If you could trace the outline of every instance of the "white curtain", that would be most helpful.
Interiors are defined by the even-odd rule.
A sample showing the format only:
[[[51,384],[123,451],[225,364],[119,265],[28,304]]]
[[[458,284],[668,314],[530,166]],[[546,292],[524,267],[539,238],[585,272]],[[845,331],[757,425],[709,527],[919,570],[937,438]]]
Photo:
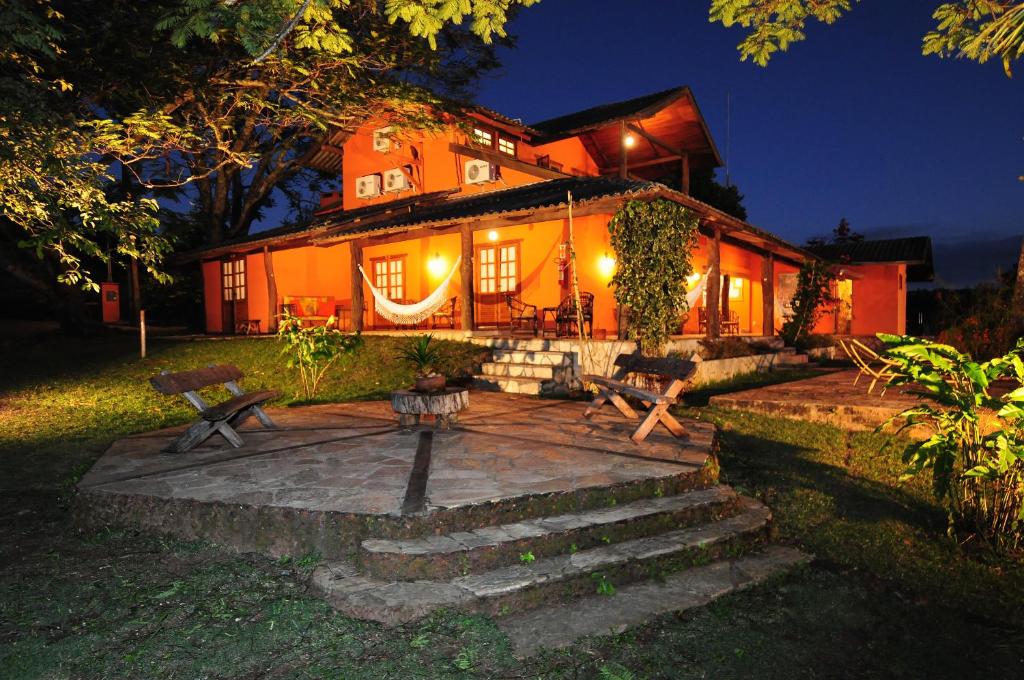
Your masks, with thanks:
[[[385,295],[375,288],[360,264],[359,269],[371,292],[376,302],[375,311],[386,319],[400,325],[411,325],[419,322],[429,317],[441,307],[447,300],[447,293],[451,280],[458,269],[461,259],[461,255],[456,260],[449,274],[429,296],[419,302],[411,304],[400,304],[388,299]]]

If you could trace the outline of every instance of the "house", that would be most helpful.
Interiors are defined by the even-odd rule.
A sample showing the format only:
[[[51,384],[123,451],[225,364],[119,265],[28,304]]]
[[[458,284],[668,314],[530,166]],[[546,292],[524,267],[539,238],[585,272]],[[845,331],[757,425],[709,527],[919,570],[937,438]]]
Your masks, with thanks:
[[[539,308],[555,307],[570,294],[568,196],[572,198],[577,273],[581,290],[594,293],[594,336],[614,337],[621,321],[609,283],[615,266],[606,225],[625,200],[668,199],[695,211],[701,218],[699,245],[693,254],[695,286],[705,277],[699,308],[680,320],[679,334],[717,333],[721,329],[749,336],[773,335],[781,325],[785,305],[775,299],[812,253],[695,199],[688,194],[690,171],[721,166],[721,158],[690,89],[681,87],[528,125],[477,106],[458,118],[442,118],[439,131],[410,131],[390,128],[388,120],[371,120],[354,130],[332,134],[312,160],[314,167],[341,175],[342,191],[324,196],[314,219],[309,224],[260,232],[195,253],[203,272],[207,332],[273,331],[282,303],[299,301],[308,315],[325,316],[337,312],[344,328],[368,331],[393,328],[380,314],[358,268],[361,264],[374,287],[390,300],[409,303],[425,299],[460,261],[449,288],[456,305],[453,327],[479,335],[506,333],[509,313],[505,298],[508,292]],[[875,279],[875,270],[865,264],[859,280],[889,289],[892,314],[870,318],[858,332],[898,331],[901,327],[896,280]],[[678,172],[680,192],[652,180]]]
[[[907,284],[931,282],[934,278],[932,245],[930,237],[910,237],[896,239],[858,240],[810,246],[808,250],[826,261],[835,263],[834,310],[815,329],[821,332],[849,335],[870,335],[880,331],[905,335],[907,320]],[[783,292],[796,284],[783,280],[780,284]]]

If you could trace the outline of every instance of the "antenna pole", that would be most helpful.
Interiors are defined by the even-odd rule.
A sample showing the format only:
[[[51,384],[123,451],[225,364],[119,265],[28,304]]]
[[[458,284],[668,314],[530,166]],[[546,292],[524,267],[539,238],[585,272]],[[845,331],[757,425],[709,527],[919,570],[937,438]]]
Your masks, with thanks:
[[[726,118],[727,116],[726,147],[725,170],[726,176],[726,187],[731,187],[730,163],[731,141],[731,91],[727,91],[727,105]]]

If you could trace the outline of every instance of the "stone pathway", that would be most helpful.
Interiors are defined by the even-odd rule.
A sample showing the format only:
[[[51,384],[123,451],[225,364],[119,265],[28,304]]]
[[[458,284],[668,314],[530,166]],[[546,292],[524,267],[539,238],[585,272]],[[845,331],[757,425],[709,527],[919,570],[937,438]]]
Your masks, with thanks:
[[[919,397],[904,388],[889,389],[883,395],[879,385],[869,395],[868,388],[870,381],[863,377],[854,385],[859,372],[851,370],[835,372],[816,377],[714,396],[709,400],[712,405],[790,418],[828,423],[845,429],[856,430],[872,430],[891,416],[919,403]]]

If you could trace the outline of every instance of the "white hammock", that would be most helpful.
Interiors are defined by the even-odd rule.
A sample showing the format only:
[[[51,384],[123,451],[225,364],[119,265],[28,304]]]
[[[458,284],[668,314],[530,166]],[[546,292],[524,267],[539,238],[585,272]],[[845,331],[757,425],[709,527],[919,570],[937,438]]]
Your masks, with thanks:
[[[697,306],[697,304],[701,299],[702,294],[704,290],[707,278],[707,273],[704,274],[698,280],[694,288],[686,293],[686,299],[688,304],[688,308],[692,310]]]
[[[386,319],[400,325],[410,325],[415,324],[429,317],[444,305],[447,300],[447,291],[452,278],[458,269],[461,259],[461,255],[456,260],[450,273],[428,297],[416,303],[410,304],[402,304],[392,301],[374,287],[361,265],[358,267],[376,302],[375,311]]]
[[[694,286],[692,291],[686,291],[686,303],[689,308],[692,309],[697,306],[706,284],[708,283],[708,274],[712,269],[708,269],[697,281],[696,286]]]

